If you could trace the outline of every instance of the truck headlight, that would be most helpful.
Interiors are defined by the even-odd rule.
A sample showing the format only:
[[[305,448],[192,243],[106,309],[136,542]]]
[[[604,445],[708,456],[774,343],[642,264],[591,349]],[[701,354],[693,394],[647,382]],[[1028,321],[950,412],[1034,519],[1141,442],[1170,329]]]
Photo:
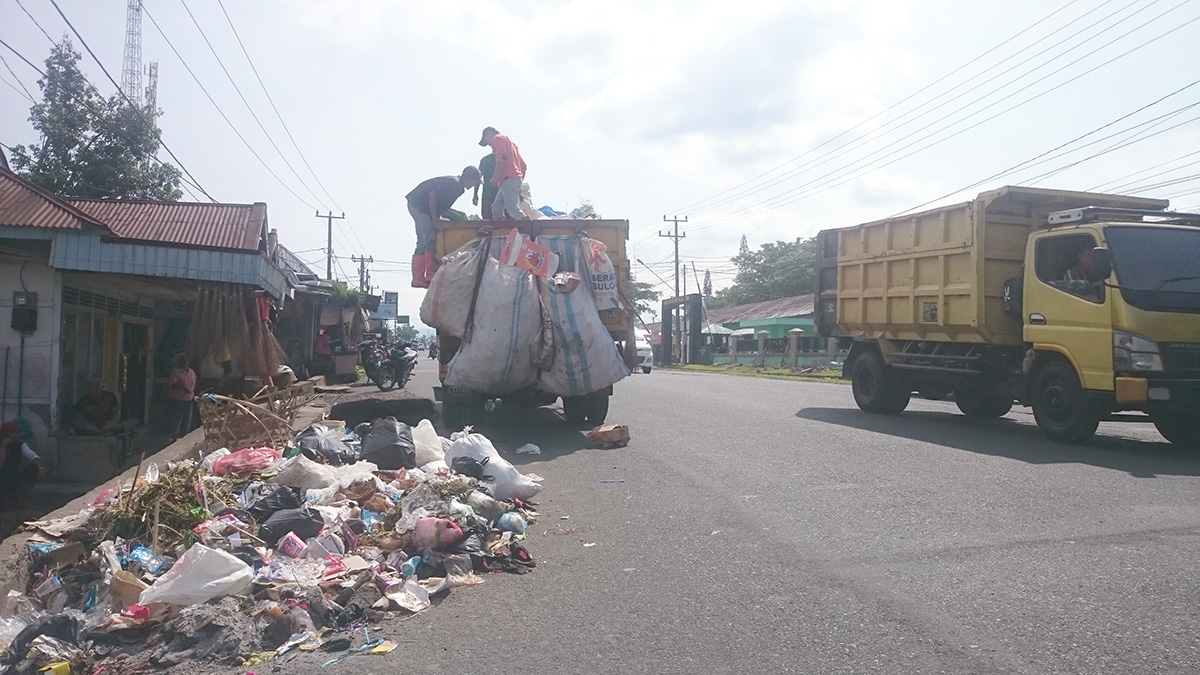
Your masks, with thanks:
[[[1129,372],[1162,372],[1163,364],[1160,349],[1154,341],[1139,335],[1122,331],[1113,331],[1113,354],[1114,370]]]

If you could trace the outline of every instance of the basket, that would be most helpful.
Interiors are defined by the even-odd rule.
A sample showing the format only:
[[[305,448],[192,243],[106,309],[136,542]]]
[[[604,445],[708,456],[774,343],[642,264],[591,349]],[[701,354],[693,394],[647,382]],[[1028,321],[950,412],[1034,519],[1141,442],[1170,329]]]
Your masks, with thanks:
[[[283,448],[291,438],[295,407],[283,415],[273,412],[269,407],[248,401],[212,394],[204,394],[196,398],[205,434],[206,451],[211,452],[223,447],[233,450],[249,447],[269,446]]]

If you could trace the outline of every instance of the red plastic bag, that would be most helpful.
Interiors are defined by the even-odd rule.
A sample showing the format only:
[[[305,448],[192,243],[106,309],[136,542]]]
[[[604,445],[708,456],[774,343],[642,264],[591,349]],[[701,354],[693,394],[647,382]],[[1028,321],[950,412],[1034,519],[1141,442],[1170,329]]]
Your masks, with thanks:
[[[217,475],[244,474],[259,473],[278,461],[280,454],[273,449],[268,447],[247,448],[230,454],[219,459],[215,462],[213,472]]]

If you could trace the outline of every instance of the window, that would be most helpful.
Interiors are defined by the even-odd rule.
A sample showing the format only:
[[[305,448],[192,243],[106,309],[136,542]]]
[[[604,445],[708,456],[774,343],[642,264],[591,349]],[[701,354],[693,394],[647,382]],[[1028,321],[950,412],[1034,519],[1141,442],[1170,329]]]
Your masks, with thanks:
[[[1091,252],[1097,245],[1093,236],[1089,234],[1072,234],[1045,238],[1036,243],[1036,271],[1039,280],[1060,290],[1095,303],[1103,303],[1103,279],[1097,279],[1091,272],[1090,260]]]

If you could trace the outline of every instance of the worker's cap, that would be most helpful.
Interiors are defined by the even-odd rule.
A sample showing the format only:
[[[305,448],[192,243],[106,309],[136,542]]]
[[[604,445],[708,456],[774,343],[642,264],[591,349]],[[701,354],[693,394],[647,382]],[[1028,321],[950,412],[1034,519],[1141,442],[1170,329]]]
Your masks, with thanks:
[[[481,146],[488,146],[488,134],[499,134],[498,130],[493,127],[489,126],[484,128],[481,137],[479,144]]]
[[[467,166],[462,170],[461,178],[466,179],[472,179],[477,182],[481,182],[481,174],[478,168],[474,166]]]
[[[0,436],[19,436],[23,435],[21,425],[15,421],[8,421],[0,425]]]

